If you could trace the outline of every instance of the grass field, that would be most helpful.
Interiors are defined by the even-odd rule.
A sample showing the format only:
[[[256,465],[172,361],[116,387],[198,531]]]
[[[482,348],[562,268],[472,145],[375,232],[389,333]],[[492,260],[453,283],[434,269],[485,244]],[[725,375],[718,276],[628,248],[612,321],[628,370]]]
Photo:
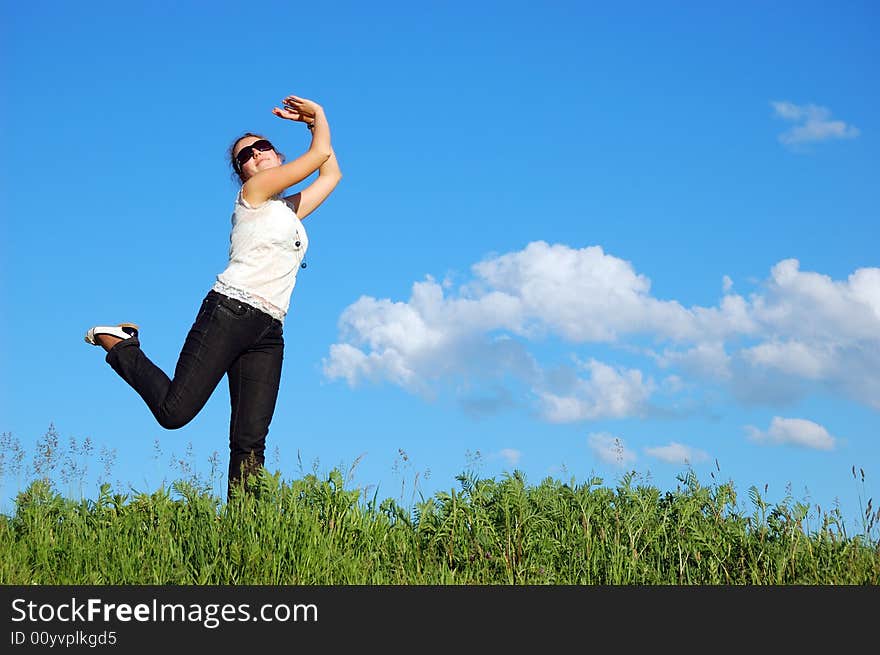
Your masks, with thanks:
[[[637,483],[636,474],[626,475],[612,488],[595,479],[580,484],[548,478],[531,487],[516,470],[497,480],[463,472],[449,491],[422,498],[409,507],[347,488],[344,474],[336,468],[323,477],[312,473],[288,482],[264,472],[251,494],[238,494],[227,504],[194,478],[150,493],[120,494],[104,483],[96,500],[65,498],[45,479],[37,479],[17,495],[14,513],[0,516],[0,580],[1,584],[324,585],[449,584],[516,585],[872,585],[880,582],[880,511],[874,512],[871,499],[864,508],[861,534],[848,534],[838,508],[825,512],[789,498],[770,506],[755,487],[748,488],[744,510],[733,482],[702,484],[691,470],[681,475],[673,492]]]

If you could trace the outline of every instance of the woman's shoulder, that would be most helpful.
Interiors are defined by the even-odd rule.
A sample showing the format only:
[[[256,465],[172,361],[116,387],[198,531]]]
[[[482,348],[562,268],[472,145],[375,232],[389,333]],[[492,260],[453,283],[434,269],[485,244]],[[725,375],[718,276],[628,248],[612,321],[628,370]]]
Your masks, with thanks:
[[[257,203],[249,202],[240,188],[236,195],[234,203],[236,209],[241,208],[248,210],[260,210],[268,207],[275,203],[281,202],[282,204],[286,204],[280,194],[269,198],[261,203]]]
[[[234,214],[255,215],[260,215],[268,212],[273,213],[280,212],[285,213],[289,212],[296,216],[296,207],[292,200],[279,194],[268,199],[259,204],[253,204],[246,199],[240,190],[236,196],[234,206]]]

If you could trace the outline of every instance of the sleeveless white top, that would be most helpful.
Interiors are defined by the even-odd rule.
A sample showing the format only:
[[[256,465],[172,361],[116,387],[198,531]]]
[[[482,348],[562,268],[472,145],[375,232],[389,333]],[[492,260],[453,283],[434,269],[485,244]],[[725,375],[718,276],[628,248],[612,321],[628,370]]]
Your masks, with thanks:
[[[308,239],[302,223],[287,202],[277,196],[256,207],[247,204],[239,190],[232,216],[232,229],[230,237],[229,262],[225,270],[217,276],[213,290],[248,304],[268,314],[283,323],[289,308],[290,298],[296,283],[296,278],[308,246]]]

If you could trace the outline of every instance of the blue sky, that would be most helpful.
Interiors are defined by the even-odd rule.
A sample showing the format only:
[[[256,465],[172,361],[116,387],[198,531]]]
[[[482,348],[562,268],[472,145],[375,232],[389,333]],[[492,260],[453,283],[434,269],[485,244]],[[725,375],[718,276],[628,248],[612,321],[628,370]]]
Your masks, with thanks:
[[[2,286],[0,430],[26,450],[25,468],[51,422],[62,440],[94,444],[84,493],[94,494],[101,449],[116,451],[109,481],[153,490],[187,451],[202,474],[215,450],[224,472],[228,455],[228,392],[224,379],[199,417],[177,432],[160,429],[141,400],[82,339],[91,324],[135,321],[146,353],[170,374],[202,298],[226,263],[234,184],[224,155],[231,141],[244,130],[266,133],[290,158],[308,147],[307,130],[269,112],[288,93],[313,98],[325,107],[344,178],[331,198],[304,222],[311,243],[285,325],[285,369],[267,448],[269,465],[291,478],[306,470],[356,466],[351,483],[409,503],[415,482],[425,495],[457,486],[455,476],[469,467],[488,477],[518,468],[532,484],[548,476],[582,482],[597,474],[611,484],[630,468],[667,490],[690,464],[701,478],[733,479],[744,503],[753,483],[777,501],[786,491],[829,510],[836,499],[853,523],[880,480],[880,264],[878,260],[877,7],[871,3],[551,3],[332,3],[37,3],[4,4],[2,124],[7,156],[3,157]],[[3,505],[17,491],[7,458]],[[864,490],[853,477],[852,466],[865,472]]]

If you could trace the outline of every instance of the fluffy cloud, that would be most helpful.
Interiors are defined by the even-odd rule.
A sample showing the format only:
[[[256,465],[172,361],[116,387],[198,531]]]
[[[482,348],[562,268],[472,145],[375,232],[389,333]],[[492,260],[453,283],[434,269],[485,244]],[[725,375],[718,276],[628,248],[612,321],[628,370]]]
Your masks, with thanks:
[[[704,451],[697,449],[675,442],[670,442],[667,446],[647,447],[644,450],[645,454],[670,464],[691,464],[707,460],[710,456]]]
[[[779,136],[780,142],[788,146],[838,139],[855,138],[860,134],[858,129],[839,120],[831,120],[831,112],[827,108],[810,104],[802,107],[786,101],[773,101],[771,104],[777,117],[797,124]]]
[[[662,367],[677,367],[683,371],[699,377],[710,379],[725,380],[731,377],[730,365],[731,357],[726,351],[724,343],[705,341],[697,344],[690,348],[677,350],[673,349],[665,350],[662,355],[653,355]]]
[[[599,245],[576,249],[563,245],[537,241],[527,245],[524,250],[488,259],[473,266],[476,281],[465,289],[470,293],[499,293],[510,302],[508,317],[517,316],[517,322],[506,326],[523,336],[554,335],[574,343],[593,342],[614,342],[627,335],[646,334],[677,340],[685,340],[710,335],[722,336],[734,331],[748,332],[752,327],[739,299],[733,296],[726,298],[718,308],[685,308],[677,301],[659,300],[650,295],[650,280],[635,271],[631,263],[605,253]]]
[[[499,451],[495,456],[504,461],[508,466],[512,468],[517,466],[521,458],[522,454],[519,450],[506,448]]]
[[[536,389],[543,417],[550,422],[561,423],[603,418],[621,418],[638,414],[645,406],[654,385],[650,380],[644,381],[641,371],[633,369],[616,369],[606,364],[593,360],[583,366],[590,372],[589,378],[577,378],[568,393],[564,395]]]
[[[465,410],[477,415],[526,401],[548,422],[565,422],[636,416],[652,411],[655,391],[672,392],[673,386],[654,384],[648,365],[670,370],[680,389],[686,387],[680,375],[731,390],[739,399],[767,403],[795,399],[813,389],[842,394],[880,410],[880,268],[860,268],[843,280],[800,269],[797,259],[782,260],[771,269],[768,279],[749,297],[732,293],[733,281],[724,279],[724,294],[715,307],[685,306],[676,300],[654,298],[649,280],[629,263],[594,246],[578,249],[537,240],[520,251],[490,257],[472,266],[472,279],[457,288],[440,284],[430,277],[414,284],[407,302],[363,296],[346,309],[339,319],[340,337],[324,360],[324,375],[355,386],[363,382],[386,381],[416,393],[431,395],[446,383],[455,389]],[[584,352],[591,344],[644,354],[645,366],[590,359],[561,365],[539,360],[531,350],[550,340]],[[636,346],[647,338],[658,347]]]
[[[762,431],[752,426],[746,426],[746,431],[749,438],[757,443],[773,445],[789,444],[807,448],[823,450],[832,450],[836,444],[836,439],[822,426],[809,420],[796,418],[783,418],[778,416],[773,418],[768,431]]]
[[[763,373],[769,373],[767,380],[774,384],[802,386],[807,381],[846,395],[880,410],[880,276],[880,268],[859,268],[844,281],[836,281],[825,275],[800,271],[798,260],[788,259],[774,266],[764,294],[752,296],[749,313],[760,327],[761,343],[740,350],[739,357],[746,371],[742,378],[755,379]]]

